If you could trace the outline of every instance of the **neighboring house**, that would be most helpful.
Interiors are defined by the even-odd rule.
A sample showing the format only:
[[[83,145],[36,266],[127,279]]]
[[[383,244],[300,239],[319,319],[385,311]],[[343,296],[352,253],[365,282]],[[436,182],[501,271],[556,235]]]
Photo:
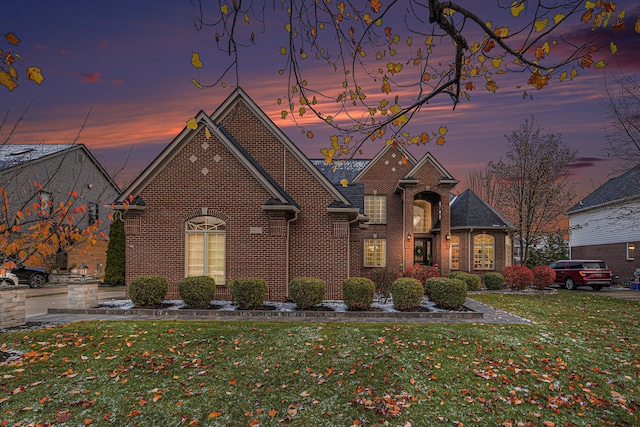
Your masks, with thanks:
[[[7,190],[9,206],[14,211],[23,210],[25,206],[42,201],[47,201],[55,205],[68,199],[68,193],[74,191],[78,194],[77,205],[84,204],[87,208],[85,213],[74,217],[75,225],[84,228],[100,220],[99,230],[108,236],[110,223],[109,214],[113,201],[121,194],[118,186],[86,147],[82,144],[5,144],[0,147],[0,187]],[[85,263],[89,268],[90,273],[105,271],[107,239],[99,240],[91,251],[86,251],[86,243],[80,243],[67,252],[60,252],[48,267],[54,267],[63,270]],[[35,181],[41,186],[40,190],[35,187]],[[8,212],[12,217],[17,212]]]
[[[635,256],[635,250],[640,240],[640,164],[619,176],[611,179],[587,196],[568,211],[570,231],[569,240],[571,259],[601,259],[605,261],[614,274],[622,281],[628,281],[632,279],[635,271],[640,267],[640,262]]]
[[[429,153],[418,161],[401,146],[386,146],[371,160],[340,161],[331,165],[308,159],[248,96],[238,87],[211,116],[200,111],[195,118],[198,127],[184,129],[122,194],[115,204],[125,211],[126,282],[140,275],[157,274],[166,278],[170,285],[169,298],[178,297],[176,283],[185,276],[208,275],[216,280],[218,298],[229,298],[225,284],[230,280],[245,277],[265,278],[269,285],[269,300],[280,301],[288,298],[288,282],[296,277],[316,277],[328,283],[328,299],[341,298],[341,282],[348,277],[367,276],[375,267],[400,269],[413,264],[437,264],[445,276],[452,269],[476,272],[499,271],[511,263],[511,226],[471,192],[467,192],[450,202],[452,189],[458,182]]]

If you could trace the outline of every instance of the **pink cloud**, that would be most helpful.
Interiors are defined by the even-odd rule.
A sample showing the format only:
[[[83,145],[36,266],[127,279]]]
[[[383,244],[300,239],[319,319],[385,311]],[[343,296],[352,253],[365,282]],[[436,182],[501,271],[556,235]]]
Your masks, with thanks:
[[[99,72],[95,72],[91,73],[78,73],[78,75],[84,83],[98,83],[100,80],[101,73]]]

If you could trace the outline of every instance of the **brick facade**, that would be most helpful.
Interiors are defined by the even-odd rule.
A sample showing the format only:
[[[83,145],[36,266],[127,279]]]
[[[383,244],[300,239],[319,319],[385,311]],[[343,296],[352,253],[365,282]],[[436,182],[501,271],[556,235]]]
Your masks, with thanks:
[[[605,261],[615,277],[617,276],[620,282],[626,282],[632,279],[637,268],[639,268],[636,259],[627,259],[627,243],[615,243],[611,244],[606,244],[587,246],[575,246],[571,248],[571,259],[600,259]],[[639,247],[640,242],[635,242],[635,248]]]
[[[187,235],[185,225],[191,218],[211,216],[224,221],[225,261],[225,280],[250,277],[264,278],[269,285],[268,300],[281,301],[288,297],[288,283],[295,277],[315,277],[326,281],[329,291],[326,299],[341,299],[341,282],[348,277],[369,275],[371,268],[364,268],[364,239],[378,238],[387,240],[387,267],[401,269],[414,263],[413,199],[427,197],[432,203],[432,218],[439,221],[440,227],[416,237],[432,239],[434,260],[446,275],[449,271],[449,242],[444,236],[450,233],[449,210],[450,191],[457,181],[450,177],[443,182],[443,174],[448,175],[435,160],[418,162],[401,148],[387,146],[354,181],[364,186],[364,194],[384,194],[387,198],[387,224],[364,224],[363,212],[333,185],[274,125],[241,90],[237,89],[211,116],[198,115],[200,126],[194,130],[186,128],[122,195],[121,203],[131,196],[140,203],[129,206],[125,218],[126,262],[126,283],[141,275],[157,274],[165,277],[170,284],[168,298],[178,298],[177,284],[187,273]],[[219,283],[217,298],[229,298],[224,283]],[[402,181],[410,171],[414,177],[406,183]]]

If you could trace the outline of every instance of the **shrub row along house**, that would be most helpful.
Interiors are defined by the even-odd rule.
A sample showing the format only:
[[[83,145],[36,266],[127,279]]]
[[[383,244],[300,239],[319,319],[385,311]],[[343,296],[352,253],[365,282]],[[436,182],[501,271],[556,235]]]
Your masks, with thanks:
[[[341,299],[340,283],[348,277],[367,276],[375,268],[402,269],[415,263],[437,265],[444,276],[454,269],[477,273],[501,270],[512,263],[511,233],[514,227],[472,192],[467,191],[452,200],[451,191],[458,182],[430,153],[418,160],[402,147],[387,145],[371,160],[352,160],[330,165],[308,159],[248,96],[238,87],[213,114],[198,113],[195,118],[197,126],[186,127],[134,181],[118,200],[116,206],[125,211],[126,283],[137,276],[155,274],[165,277],[169,283],[169,298],[177,297],[176,282],[187,276],[209,275],[216,280],[218,298],[229,298],[226,281],[240,278],[255,277],[266,279],[269,285],[268,300],[281,301],[287,298],[290,279],[302,277],[320,278],[327,283],[329,299]]]

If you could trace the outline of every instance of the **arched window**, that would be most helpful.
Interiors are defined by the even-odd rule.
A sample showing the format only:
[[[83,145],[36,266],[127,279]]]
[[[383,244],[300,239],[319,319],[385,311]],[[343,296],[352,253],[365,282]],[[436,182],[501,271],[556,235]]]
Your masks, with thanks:
[[[474,236],[474,269],[479,270],[494,270],[495,238],[492,236],[485,233]]]
[[[450,261],[451,269],[454,270],[460,270],[460,237],[456,235],[451,235],[450,242],[450,257],[451,257]]]
[[[425,233],[430,231],[432,223],[431,214],[431,204],[424,200],[414,200],[413,217],[413,225],[415,233]]]
[[[216,284],[225,284],[225,222],[221,219],[209,216],[201,216],[189,220],[185,223],[186,229],[186,276],[210,276],[215,280]]]

